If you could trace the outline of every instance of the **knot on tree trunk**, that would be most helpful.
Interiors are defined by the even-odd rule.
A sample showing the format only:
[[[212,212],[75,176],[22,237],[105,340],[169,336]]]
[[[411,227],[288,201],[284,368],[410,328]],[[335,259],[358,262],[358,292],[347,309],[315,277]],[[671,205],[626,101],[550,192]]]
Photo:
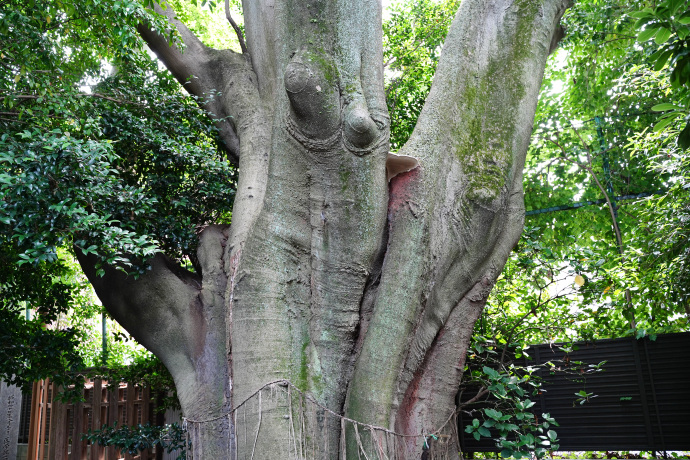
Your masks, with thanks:
[[[343,124],[344,142],[346,148],[353,153],[360,156],[375,150],[385,142],[389,142],[386,133],[386,128],[389,123],[389,118],[387,113],[370,111],[366,103],[363,98],[356,98],[347,105],[344,111],[344,120]]]
[[[286,67],[284,78],[284,83],[290,103],[291,112],[290,116],[303,136],[314,141],[322,141],[330,139],[340,131],[340,103],[338,71],[330,56],[308,51],[300,51],[293,56],[291,61]]]
[[[370,111],[359,89],[348,87],[341,91],[342,83],[337,65],[331,56],[309,50],[301,50],[293,55],[284,72],[284,86],[290,102],[290,110],[285,121],[288,132],[305,147],[310,150],[324,152],[341,147],[359,156],[369,153],[388,141],[386,129],[390,121],[387,113]]]

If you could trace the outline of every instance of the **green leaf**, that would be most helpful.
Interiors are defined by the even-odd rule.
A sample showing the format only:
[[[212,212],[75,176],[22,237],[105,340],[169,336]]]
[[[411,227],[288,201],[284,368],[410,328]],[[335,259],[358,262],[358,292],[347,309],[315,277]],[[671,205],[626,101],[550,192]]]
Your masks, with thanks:
[[[677,143],[680,148],[683,149],[688,149],[690,146],[690,121],[689,121],[679,135]]]
[[[657,71],[661,70],[664,66],[668,60],[669,57],[673,54],[673,50],[667,50],[667,51],[660,53],[660,54],[656,59],[654,65],[654,70]]]
[[[669,39],[672,34],[672,32],[669,28],[661,27],[655,37],[655,44],[660,45],[664,43]]]
[[[655,36],[658,31],[658,26],[652,26],[645,29],[638,34],[637,41],[642,42],[644,42],[649,40]]]
[[[668,117],[661,120],[655,124],[653,128],[653,132],[657,132],[661,131],[676,120],[676,117]]]
[[[639,29],[646,24],[655,19],[654,18],[653,16],[644,16],[636,21],[633,27],[636,29]]]
[[[638,18],[653,17],[653,9],[647,7],[639,11],[635,11],[631,13],[630,12],[630,16],[634,18]]]
[[[495,370],[487,366],[483,366],[482,371],[486,374],[495,380],[500,378],[500,374]]]
[[[676,14],[676,13],[680,7],[684,5],[686,0],[669,0],[668,4],[671,14]]]
[[[495,420],[500,421],[501,418],[503,414],[501,412],[494,409],[485,409],[484,412],[487,416]]]
[[[655,105],[650,109],[653,111],[659,112],[671,110],[682,110],[682,107],[675,104],[669,103],[663,103]]]

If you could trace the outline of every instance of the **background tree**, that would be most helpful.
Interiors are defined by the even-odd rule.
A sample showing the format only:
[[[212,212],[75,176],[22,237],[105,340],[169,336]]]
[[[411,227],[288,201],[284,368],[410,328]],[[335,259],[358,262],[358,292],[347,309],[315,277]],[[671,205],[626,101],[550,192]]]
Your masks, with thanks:
[[[592,2],[583,4],[566,15],[564,22],[569,32],[563,42],[559,64],[547,76],[537,117],[537,136],[528,159],[526,189],[529,197],[528,210],[561,210],[528,216],[528,224],[542,228],[542,245],[565,255],[573,248],[576,255],[585,246],[594,252],[579,259],[593,267],[589,272],[584,266],[575,269],[587,281],[580,303],[591,313],[589,337],[614,337],[640,331],[674,331],[688,328],[683,306],[677,297],[669,296],[668,288],[684,290],[682,277],[669,278],[666,285],[660,271],[648,262],[658,259],[660,252],[644,241],[661,236],[653,226],[642,225],[660,204],[657,224],[662,229],[670,215],[662,208],[671,184],[683,180],[681,168],[660,169],[659,158],[682,155],[682,147],[673,145],[683,125],[673,111],[657,122],[659,104],[671,99],[681,104],[688,104],[687,92],[682,87],[669,85],[670,75],[677,74],[671,54],[684,46],[674,34],[659,37],[659,42],[648,41],[649,35],[640,29],[646,23],[635,18],[648,9],[645,3]],[[675,22],[685,12],[677,2],[664,2],[656,10],[675,8]],[[673,191],[677,209],[684,209],[688,199]],[[596,202],[601,204],[572,207],[573,202]],[[680,250],[685,244],[681,237],[674,242]],[[688,33],[676,22],[681,37]],[[679,233],[668,233],[679,236],[685,231],[677,227]],[[663,62],[657,57],[665,53]]]

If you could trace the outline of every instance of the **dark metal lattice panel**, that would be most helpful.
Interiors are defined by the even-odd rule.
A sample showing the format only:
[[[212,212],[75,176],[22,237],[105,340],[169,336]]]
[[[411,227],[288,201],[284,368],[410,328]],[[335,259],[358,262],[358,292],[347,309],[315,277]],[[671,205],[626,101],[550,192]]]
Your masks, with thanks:
[[[31,401],[32,397],[31,393],[22,391],[22,400],[20,416],[20,424],[18,438],[18,443],[28,443],[30,424]]]
[[[538,371],[544,382],[542,391],[532,412],[539,417],[547,412],[561,425],[556,428],[561,451],[618,450],[651,450],[658,451],[690,449],[690,369],[685,356],[690,350],[690,333],[660,334],[656,340],[625,338],[576,344],[578,349],[567,354],[560,350],[558,345],[538,345],[531,348],[532,360],[526,363],[533,365],[553,361],[569,360],[575,372],[560,372]],[[472,418],[461,414],[458,425],[464,452],[497,450],[492,440],[484,439],[479,442],[463,431]],[[603,371],[589,374],[580,372],[572,363],[581,360],[583,370],[587,365],[607,361]],[[597,395],[582,404],[578,403],[576,393],[582,390]]]

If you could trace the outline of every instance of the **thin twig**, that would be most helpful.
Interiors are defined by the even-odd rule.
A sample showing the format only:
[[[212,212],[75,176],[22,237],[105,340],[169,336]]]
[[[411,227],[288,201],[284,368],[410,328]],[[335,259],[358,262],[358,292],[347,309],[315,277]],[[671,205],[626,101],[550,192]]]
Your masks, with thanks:
[[[486,387],[482,386],[475,396],[464,402],[460,405],[460,408],[467,406],[477,401],[481,398],[489,393],[488,389]]]
[[[239,43],[243,54],[247,54],[248,50],[246,45],[242,31],[237,24],[233,19],[230,13],[230,9],[229,0],[225,0],[225,12],[226,18],[230,24],[233,28],[238,38]]]

